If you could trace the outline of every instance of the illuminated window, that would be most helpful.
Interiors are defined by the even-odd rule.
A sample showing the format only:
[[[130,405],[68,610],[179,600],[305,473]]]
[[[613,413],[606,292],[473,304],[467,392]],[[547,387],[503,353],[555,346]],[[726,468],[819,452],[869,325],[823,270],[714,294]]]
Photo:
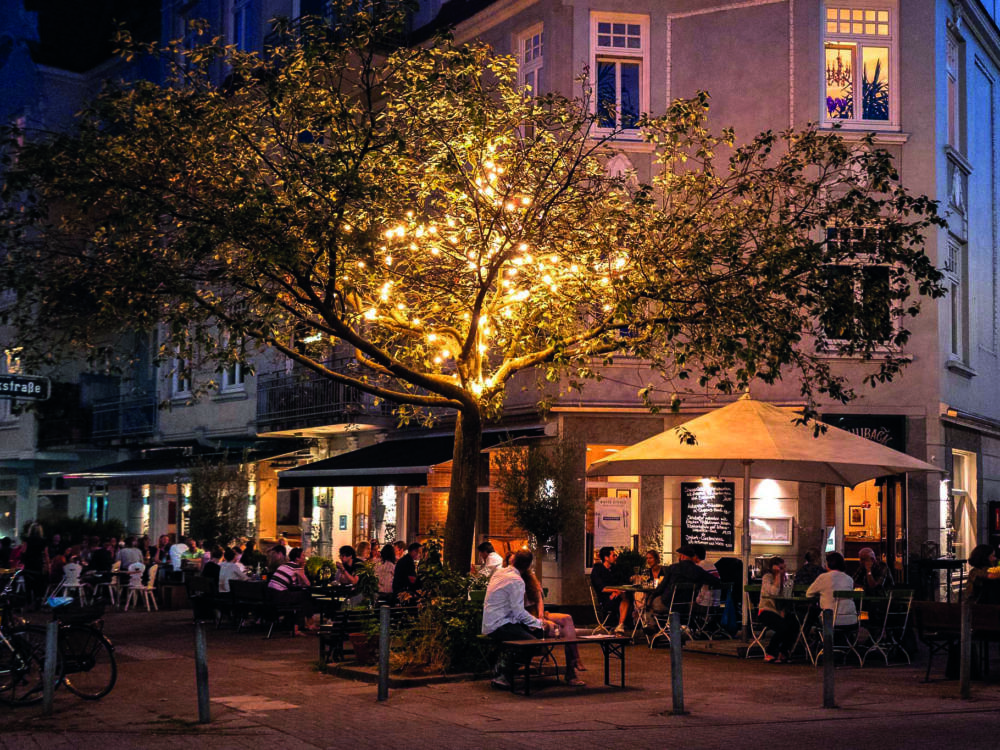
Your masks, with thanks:
[[[648,50],[649,22],[647,16],[626,14],[594,14],[592,18],[592,35],[594,103],[599,128],[609,130],[619,129],[628,130],[636,128],[641,113],[648,110]]]
[[[895,7],[854,7],[828,6],[825,11],[824,78],[824,117],[827,122],[847,122],[895,124],[897,107],[895,99],[897,73],[895,69],[897,45],[895,30]]]

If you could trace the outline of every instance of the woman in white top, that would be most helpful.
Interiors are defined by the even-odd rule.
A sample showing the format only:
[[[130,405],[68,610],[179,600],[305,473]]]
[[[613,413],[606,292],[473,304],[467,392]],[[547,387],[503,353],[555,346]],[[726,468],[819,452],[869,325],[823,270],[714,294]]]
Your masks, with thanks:
[[[396,558],[395,553],[395,547],[391,544],[386,544],[381,548],[379,560],[374,563],[374,571],[379,583],[379,596],[380,600],[389,601],[392,597],[392,584],[394,575]]]
[[[776,604],[773,597],[779,597],[783,594],[787,578],[785,561],[778,556],[768,560],[767,571],[762,578],[758,617],[762,624],[775,632],[766,649],[765,661],[780,663],[788,660],[790,650],[796,638],[797,630],[794,620],[787,612]]]
[[[836,552],[828,552],[826,558],[828,571],[820,575],[809,587],[806,592],[807,596],[820,596],[820,609],[831,609],[835,612],[834,627],[856,625],[858,621],[857,611],[853,600],[848,598],[837,599],[834,595],[834,591],[852,591],[854,587],[853,579],[844,572],[845,565],[843,556]]]

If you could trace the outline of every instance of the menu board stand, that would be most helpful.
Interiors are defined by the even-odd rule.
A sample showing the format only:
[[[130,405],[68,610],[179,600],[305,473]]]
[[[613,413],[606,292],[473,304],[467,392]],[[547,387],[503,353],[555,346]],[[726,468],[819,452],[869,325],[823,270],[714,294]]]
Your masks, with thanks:
[[[681,482],[681,532],[683,544],[702,544],[707,550],[726,551],[733,551],[735,543],[735,484],[730,482]]]

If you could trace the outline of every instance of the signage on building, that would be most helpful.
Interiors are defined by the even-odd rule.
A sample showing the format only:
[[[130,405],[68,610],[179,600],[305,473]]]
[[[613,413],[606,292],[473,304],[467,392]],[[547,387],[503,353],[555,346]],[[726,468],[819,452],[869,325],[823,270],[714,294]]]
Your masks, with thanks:
[[[44,377],[17,375],[0,375],[0,399],[35,400],[47,400],[50,395],[51,388],[49,379]]]
[[[735,542],[735,484],[730,482],[681,482],[681,532],[683,544],[700,544],[709,550],[733,550]]]
[[[906,417],[899,415],[845,415],[823,414],[822,421],[861,437],[901,452],[906,452]]]
[[[630,548],[632,543],[631,534],[631,500],[627,498],[618,498],[604,497],[596,500],[594,506],[594,543],[595,549],[607,546],[618,548]]]

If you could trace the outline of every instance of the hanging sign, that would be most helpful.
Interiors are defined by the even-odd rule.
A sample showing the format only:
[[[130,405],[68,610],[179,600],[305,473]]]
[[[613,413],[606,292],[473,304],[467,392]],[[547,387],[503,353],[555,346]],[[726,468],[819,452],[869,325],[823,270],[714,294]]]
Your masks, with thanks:
[[[699,482],[681,482],[681,531],[683,544],[701,544],[709,550],[733,550],[735,541],[735,484],[728,482],[703,483]]]

